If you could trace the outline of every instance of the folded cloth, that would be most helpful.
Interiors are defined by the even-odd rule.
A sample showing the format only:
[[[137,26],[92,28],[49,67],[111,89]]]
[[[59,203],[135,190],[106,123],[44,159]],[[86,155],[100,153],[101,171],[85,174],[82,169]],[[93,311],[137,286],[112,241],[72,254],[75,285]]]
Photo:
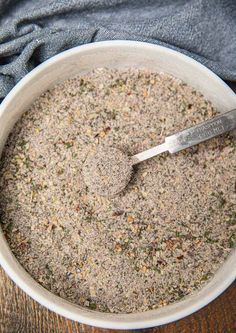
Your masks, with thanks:
[[[208,67],[224,79],[236,80],[236,0],[88,0],[0,0],[0,98],[4,97],[20,79],[36,66],[47,59],[60,52],[75,46],[97,41],[122,39],[143,41],[165,46],[181,52],[199,61]]]

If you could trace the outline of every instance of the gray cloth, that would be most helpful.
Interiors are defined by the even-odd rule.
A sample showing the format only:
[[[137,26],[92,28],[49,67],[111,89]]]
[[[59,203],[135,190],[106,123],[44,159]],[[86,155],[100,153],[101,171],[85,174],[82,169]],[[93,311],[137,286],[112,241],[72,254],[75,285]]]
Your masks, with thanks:
[[[236,80],[236,0],[127,0],[18,0],[0,0],[0,98],[3,98],[18,81],[33,68],[45,60],[62,51],[75,46],[96,41],[122,39],[143,41],[166,46],[179,51],[190,56],[204,64],[224,79]]]

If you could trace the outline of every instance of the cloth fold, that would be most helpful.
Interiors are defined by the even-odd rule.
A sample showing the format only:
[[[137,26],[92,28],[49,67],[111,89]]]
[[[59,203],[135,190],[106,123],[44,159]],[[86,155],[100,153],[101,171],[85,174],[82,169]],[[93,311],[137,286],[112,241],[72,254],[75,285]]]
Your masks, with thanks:
[[[61,51],[80,45],[97,41],[122,39],[143,41],[165,46],[181,52],[199,61],[224,79],[236,80],[236,0],[230,0],[98,0],[0,0],[0,99],[5,97],[6,95],[20,79],[36,66]]]

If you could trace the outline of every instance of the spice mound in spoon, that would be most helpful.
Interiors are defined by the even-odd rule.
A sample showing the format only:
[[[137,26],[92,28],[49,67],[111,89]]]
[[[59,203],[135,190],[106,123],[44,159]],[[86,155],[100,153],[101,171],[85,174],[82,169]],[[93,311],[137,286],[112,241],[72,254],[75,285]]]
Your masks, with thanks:
[[[97,150],[94,154],[88,156],[84,164],[83,169],[83,174],[84,180],[90,191],[91,191],[102,196],[113,196],[118,193],[122,191],[126,187],[130,180],[132,175],[132,166],[133,164],[131,158],[124,153],[120,150],[116,148],[110,147],[102,147]]]

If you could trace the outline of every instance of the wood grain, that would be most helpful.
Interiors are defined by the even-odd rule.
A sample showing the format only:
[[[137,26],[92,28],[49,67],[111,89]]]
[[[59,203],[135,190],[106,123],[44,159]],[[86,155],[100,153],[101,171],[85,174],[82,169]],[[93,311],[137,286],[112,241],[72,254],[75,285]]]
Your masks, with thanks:
[[[97,333],[132,332],[130,331],[121,331],[101,329],[77,323],[66,319],[46,309],[34,301],[15,285],[0,268],[0,333]],[[140,333],[230,333],[236,333],[236,282],[223,293],[223,294],[210,304],[196,313],[176,322],[156,328],[139,330]],[[231,84],[231,85],[236,92],[236,84]]]

